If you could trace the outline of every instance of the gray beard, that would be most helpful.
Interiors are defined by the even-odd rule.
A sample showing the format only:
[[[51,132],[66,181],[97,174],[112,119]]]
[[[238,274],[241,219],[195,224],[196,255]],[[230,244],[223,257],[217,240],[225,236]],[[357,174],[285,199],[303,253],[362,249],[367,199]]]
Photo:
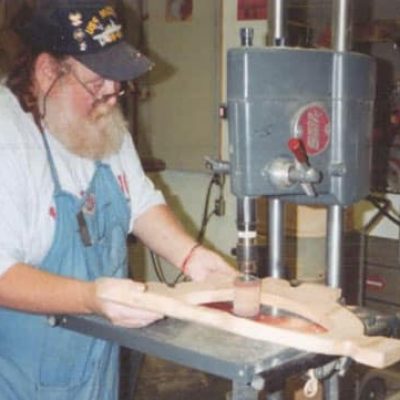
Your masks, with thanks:
[[[61,99],[54,99],[48,97],[46,107],[47,111],[44,120],[49,132],[61,142],[67,150],[81,157],[93,160],[99,160],[110,156],[118,152],[122,145],[127,129],[127,124],[119,107],[116,106],[111,109],[107,106],[103,104],[96,106],[88,116],[84,118],[78,118],[74,115],[70,107]]]

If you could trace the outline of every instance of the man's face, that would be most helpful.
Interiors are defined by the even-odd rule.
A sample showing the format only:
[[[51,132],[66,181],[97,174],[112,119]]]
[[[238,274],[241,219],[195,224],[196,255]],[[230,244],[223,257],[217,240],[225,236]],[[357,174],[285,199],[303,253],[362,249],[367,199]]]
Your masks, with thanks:
[[[120,83],[103,79],[80,63],[72,58],[68,58],[60,66],[60,74],[46,98],[43,98],[44,110],[45,115],[44,120],[50,132],[61,141],[68,150],[82,157],[93,159],[100,159],[108,156],[118,151],[121,146],[126,130],[126,124],[117,103],[117,98],[120,92]]]

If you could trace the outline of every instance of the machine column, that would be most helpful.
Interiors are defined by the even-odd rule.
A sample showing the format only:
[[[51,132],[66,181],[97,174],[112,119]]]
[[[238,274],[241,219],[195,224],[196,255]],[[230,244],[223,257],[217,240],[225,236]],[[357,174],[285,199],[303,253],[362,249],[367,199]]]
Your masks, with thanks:
[[[274,278],[285,278],[284,259],[284,237],[285,239],[284,230],[284,203],[280,200],[276,198],[272,198],[269,202],[269,224],[268,228],[269,230],[268,234],[269,244],[269,262],[268,275]]]
[[[342,52],[349,50],[351,40],[350,33],[351,20],[350,16],[351,12],[351,0],[334,0],[332,6],[333,7],[332,12],[332,40],[333,40],[332,44],[335,51]]]
[[[272,198],[269,202],[269,229],[268,233],[269,247],[269,265],[267,269],[269,276],[276,278],[283,278],[286,274],[284,268],[284,204],[279,198]],[[285,31],[285,0],[273,0],[267,2],[268,12],[269,17],[268,22],[268,46],[284,46],[286,34]]]
[[[269,201],[269,217],[268,232],[269,248],[268,260],[269,264],[267,270],[269,276],[276,278],[284,278],[286,274],[284,263],[284,243],[285,239],[284,230],[284,203],[278,198],[271,198]],[[285,41],[286,35],[284,22],[285,20],[285,0],[274,0],[267,1],[268,13],[269,17],[268,22],[268,46],[285,46]],[[267,400],[283,400],[284,396],[283,391],[278,391],[267,396]]]
[[[284,25],[285,17],[285,0],[273,0],[271,1],[267,1],[268,13],[269,17],[268,22],[268,46],[284,46],[286,34],[285,33],[285,23]]]
[[[338,205],[331,205],[328,210],[327,233],[327,267],[326,282],[329,286],[336,287],[341,287],[342,248],[343,224],[343,209]],[[333,2],[332,23],[332,43],[333,47],[336,52],[343,52],[347,51],[349,47],[350,15],[350,0],[336,0]],[[334,121],[333,132],[338,139],[336,147],[333,149],[332,158],[332,163],[340,162],[343,158],[344,146],[346,142],[344,136],[347,132],[344,131],[341,121],[343,120],[344,106],[343,102],[339,100],[335,100],[332,105],[333,121]],[[341,62],[342,58],[338,56],[333,81],[333,99],[342,99],[344,86]]]
[[[331,205],[328,210],[327,231],[327,267],[326,282],[328,286],[335,287],[341,287],[342,283],[342,265],[343,259],[342,254],[343,232],[343,208],[339,205]],[[332,12],[332,44],[335,51],[340,52],[348,51],[349,45],[350,9],[350,0],[334,0]],[[343,102],[334,100],[332,109],[333,115],[333,121],[335,121],[334,132],[339,140],[337,146],[333,152],[333,161],[342,160],[342,154],[345,141],[343,136],[347,133],[343,131],[341,123],[343,114]],[[324,383],[324,390],[326,398],[330,400],[339,400],[340,387],[338,374],[334,374],[331,378],[327,379]],[[339,65],[336,66],[336,73],[333,77],[333,98],[338,99],[342,98],[344,85],[341,64],[341,58],[338,58]]]
[[[326,284],[331,287],[340,288],[342,284],[342,261],[343,259],[342,254],[343,232],[343,210],[341,206],[337,205],[329,206],[328,212],[327,229],[327,243],[326,248],[327,256],[327,264],[328,268],[326,276]]]
[[[285,274],[283,261],[284,257],[284,204],[279,198],[271,198],[269,201],[269,229],[268,233],[269,247],[269,266],[268,271],[270,276],[277,278],[284,277]],[[285,36],[286,38],[284,20],[285,22],[285,0],[271,0],[267,2],[269,19],[268,20],[268,46],[285,46]],[[285,397],[282,390],[268,396],[268,400],[281,400]]]

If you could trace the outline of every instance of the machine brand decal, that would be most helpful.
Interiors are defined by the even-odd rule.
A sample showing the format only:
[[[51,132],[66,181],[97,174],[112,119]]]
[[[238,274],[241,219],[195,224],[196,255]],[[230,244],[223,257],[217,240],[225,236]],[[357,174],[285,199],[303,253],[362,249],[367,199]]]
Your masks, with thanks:
[[[366,285],[369,290],[378,291],[382,290],[384,289],[386,285],[385,281],[383,277],[379,275],[371,275],[367,277],[366,281]]]
[[[301,138],[308,155],[313,156],[320,154],[326,150],[330,141],[330,119],[328,114],[321,104],[312,103],[303,108],[298,112],[295,124],[295,136]]]

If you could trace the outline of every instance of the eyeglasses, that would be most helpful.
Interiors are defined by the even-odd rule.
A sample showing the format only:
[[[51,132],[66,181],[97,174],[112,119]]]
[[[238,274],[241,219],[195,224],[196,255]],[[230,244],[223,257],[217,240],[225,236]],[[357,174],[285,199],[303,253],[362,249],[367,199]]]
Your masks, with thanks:
[[[107,80],[101,77],[97,78],[84,82],[76,73],[73,69],[71,65],[67,64],[63,64],[63,73],[70,73],[73,77],[81,86],[93,99],[96,103],[101,102],[106,102],[110,99],[114,97],[121,97],[125,94],[125,90],[118,90],[114,92],[106,94],[99,96],[100,92],[104,86]],[[119,89],[120,83],[116,83]]]

